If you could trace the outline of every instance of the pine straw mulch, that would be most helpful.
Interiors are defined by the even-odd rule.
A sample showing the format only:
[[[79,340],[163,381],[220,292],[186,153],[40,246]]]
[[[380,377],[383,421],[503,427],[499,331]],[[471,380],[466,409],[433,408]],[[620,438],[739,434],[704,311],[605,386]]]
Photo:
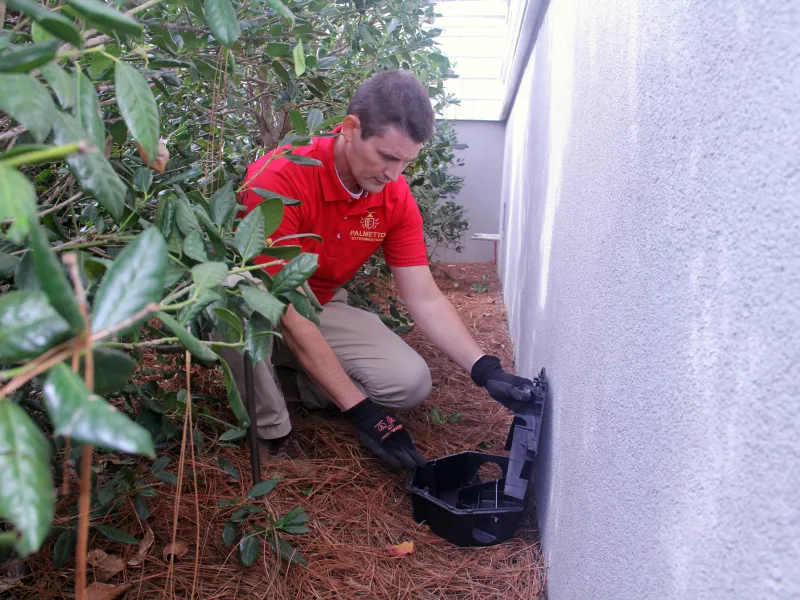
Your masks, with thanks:
[[[142,566],[128,567],[108,582],[133,584],[126,598],[189,598],[196,565],[198,570],[195,598],[210,599],[458,599],[543,599],[544,571],[532,509],[527,512],[515,539],[494,547],[460,548],[450,545],[413,520],[409,495],[406,491],[407,474],[390,471],[360,448],[345,422],[297,410],[292,417],[295,431],[308,458],[293,460],[281,455],[262,461],[262,479],[281,477],[279,485],[260,502],[278,516],[301,504],[310,516],[308,534],[286,537],[307,558],[307,567],[281,562],[263,543],[258,562],[245,570],[238,565],[236,548],[224,547],[220,533],[235,507],[220,508],[219,500],[244,499],[251,485],[248,447],[244,443],[224,446],[209,443],[222,431],[204,430],[208,451],[197,455],[194,466],[198,478],[199,524],[196,517],[195,492],[190,480],[192,469],[188,448],[176,539],[189,545],[189,553],[176,561],[172,575],[161,552],[172,539],[176,487],[153,479],[148,460],[136,466],[136,474],[159,490],[151,502],[148,522],[156,539]],[[476,448],[501,454],[510,421],[509,413],[492,401],[415,329],[404,337],[429,363],[436,387],[425,405],[402,417],[424,455],[433,457]],[[436,281],[457,309],[484,350],[501,357],[506,367],[512,368],[513,362],[499,286],[492,265],[483,264],[435,265]],[[31,576],[11,592],[14,598],[73,598],[74,558],[58,571],[52,565],[53,541],[25,564]],[[192,367],[192,392],[225,397],[220,375],[216,370]],[[133,508],[132,494],[111,524],[141,539],[146,533]],[[93,530],[90,534],[90,549],[99,548],[128,560],[136,554],[138,547],[109,541]],[[71,498],[60,499],[57,524],[67,524],[68,505],[74,506],[78,483],[73,481]],[[402,557],[390,557],[386,546],[413,540],[416,552]],[[225,457],[242,475],[238,482],[219,469],[215,456]],[[157,452],[174,456],[167,470],[176,474],[180,444],[171,444]],[[158,381],[165,389],[178,390],[186,385],[182,375]],[[433,407],[452,420],[439,425],[431,416]],[[166,355],[178,370],[183,357]],[[488,285],[488,291],[473,291],[472,284]],[[145,365],[160,368],[151,357]],[[200,545],[194,542],[199,525]],[[215,406],[215,415],[226,409]]]

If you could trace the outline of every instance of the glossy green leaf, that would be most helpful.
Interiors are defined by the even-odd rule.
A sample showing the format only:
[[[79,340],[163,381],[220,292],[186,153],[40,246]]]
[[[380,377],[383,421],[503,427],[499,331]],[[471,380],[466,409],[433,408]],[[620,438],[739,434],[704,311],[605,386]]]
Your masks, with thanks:
[[[178,486],[178,479],[176,475],[172,473],[164,472],[160,472],[154,475],[157,480],[158,480],[168,484]]]
[[[32,0],[7,0],[7,6],[13,10],[20,12],[32,18],[36,23],[50,34],[74,45],[78,47],[82,46],[82,39],[79,32],[70,19],[59,13],[50,11],[40,6]]]
[[[158,230],[154,227],[150,227],[138,236],[122,250],[107,273],[96,295],[92,315],[92,327],[94,332],[117,326],[152,302],[157,302],[161,299],[168,258],[166,243]],[[136,322],[142,322],[146,316]]]
[[[233,341],[237,343],[241,341],[244,332],[241,320],[228,309],[219,307],[215,307],[213,310],[219,318],[227,324],[230,330],[236,333],[236,337]]]
[[[321,166],[322,162],[317,159],[308,156],[296,154],[286,154],[285,158],[291,162],[295,163],[302,166]]]
[[[276,258],[285,259],[290,259],[299,255],[302,251],[302,246],[276,246],[267,246],[262,252],[261,254]]]
[[[120,60],[115,64],[115,90],[119,109],[130,132],[142,147],[148,158],[157,156],[159,137],[159,115],[157,106],[151,90],[146,80],[136,68]]]
[[[215,292],[207,290],[200,292],[192,305],[183,308],[178,315],[179,322],[184,326],[189,324],[210,305],[216,302],[221,302],[222,298]]]
[[[151,467],[151,473],[154,475],[160,472],[167,466],[172,462],[172,457],[165,455],[157,458],[153,463]]]
[[[0,253],[0,279],[9,277],[14,274],[14,272],[19,264],[20,260],[18,257],[1,252]]]
[[[267,359],[270,354],[275,333],[266,318],[256,312],[249,318],[245,330],[245,349],[248,353],[251,361],[255,364]]]
[[[116,528],[99,524],[92,526],[107,538],[117,542],[134,545],[139,544],[138,540],[132,536]]]
[[[156,213],[155,219],[155,223],[161,232],[165,239],[169,238],[172,232],[173,227],[175,223],[176,213],[176,204],[177,198],[175,194],[171,193],[167,193],[159,197],[159,202]]]
[[[64,269],[53,250],[45,233],[37,224],[30,229],[30,248],[36,274],[42,288],[54,308],[76,331],[84,328],[83,318],[81,314],[71,286]]]
[[[43,292],[15,291],[0,296],[0,362],[14,362],[36,357],[68,337],[70,330],[69,324],[54,310]]]
[[[90,393],[81,378],[62,362],[50,369],[43,388],[44,404],[57,435],[70,436],[75,442],[94,445],[109,450],[154,456],[153,442],[149,433],[115,408],[100,396]]]
[[[229,405],[237,420],[240,426],[244,428],[249,427],[250,419],[238,390],[230,367],[224,359],[219,358],[223,371],[224,381],[228,397]]]
[[[314,108],[309,111],[307,119],[307,127],[309,132],[314,132],[324,121],[324,116],[321,110]]]
[[[14,282],[18,290],[23,291],[42,291],[42,287],[36,272],[33,260],[33,252],[26,251],[19,262],[14,275]]]
[[[290,291],[282,292],[281,295],[290,301],[290,302],[297,312],[302,316],[318,325],[319,323],[319,319],[318,315],[305,295],[297,291],[291,290]]]
[[[139,167],[134,173],[134,184],[142,193],[147,193],[152,185],[154,174],[153,170],[147,167]]]
[[[263,496],[273,490],[277,486],[280,481],[279,479],[272,479],[268,480],[264,480],[253,486],[249,491],[247,495],[248,499],[257,498]]]
[[[105,31],[122,35],[130,35],[138,37],[142,35],[142,25],[138,22],[99,0],[66,0],[67,4],[92,24]]]
[[[60,534],[56,541],[53,552],[53,565],[58,569],[63,568],[67,563],[74,551],[76,543],[77,537],[76,533],[74,529],[68,529]]]
[[[292,534],[304,534],[309,532],[308,526],[300,525],[286,525],[281,527],[281,531],[285,533]]]
[[[185,196],[178,196],[176,200],[175,213],[175,219],[179,229],[186,236],[194,230],[200,230],[200,225],[196,216],[188,200]]]
[[[49,40],[49,41],[33,44],[29,44],[8,52],[0,56],[0,73],[27,73],[40,66],[51,61],[55,56],[60,44],[59,40]]]
[[[237,204],[233,189],[233,182],[229,181],[212,195],[209,201],[211,216],[215,224],[221,227],[227,227],[233,215]]]
[[[247,261],[259,254],[264,247],[266,238],[265,233],[265,228],[264,213],[260,210],[253,210],[240,222],[236,231],[234,238],[234,244],[236,248],[242,256],[243,261]]]
[[[265,199],[274,198],[279,198],[283,201],[284,205],[300,205],[301,201],[297,199],[291,198],[277,193],[272,191],[260,188],[248,188],[252,191],[260,196]]]
[[[288,562],[293,563],[300,564],[304,566],[306,565],[306,561],[305,557],[286,541],[281,538],[277,538],[277,543],[271,538],[267,540],[271,548],[278,553],[280,557]]]
[[[242,566],[247,567],[253,564],[258,558],[260,551],[260,537],[252,530],[245,533],[239,543],[239,561]]]
[[[295,290],[314,273],[318,266],[318,255],[309,253],[303,253],[293,259],[278,272],[273,278],[273,285],[272,290],[273,294],[279,294],[286,291]]]
[[[286,83],[290,82],[290,78],[289,74],[283,66],[278,60],[273,60],[271,64],[273,69],[275,73],[280,79]]]
[[[220,468],[225,472],[238,481],[240,480],[240,474],[233,466],[230,462],[223,458],[218,456],[217,461]]]
[[[294,21],[295,17],[291,10],[280,0],[267,0],[267,4],[283,17]]]
[[[119,222],[123,214],[126,190],[124,184],[106,159],[101,149],[95,152],[72,154],[66,160],[73,174],[80,184],[83,190],[95,197],[114,219]],[[55,135],[55,144],[60,145],[73,143],[88,139],[88,134],[83,131],[79,123],[70,115],[63,113],[59,113],[54,123]]]
[[[202,235],[199,230],[193,230],[185,237],[183,245],[183,254],[201,263],[209,260],[206,246]]]
[[[9,238],[17,244],[21,245],[32,225],[37,222],[36,207],[36,194],[33,186],[25,176],[14,168],[0,165],[0,220],[13,219],[13,223],[8,232]],[[262,238],[261,246],[264,243]]]
[[[303,136],[306,134],[306,124],[299,110],[290,110],[289,113],[290,120],[295,130],[298,135]]]
[[[232,547],[236,542],[238,535],[238,528],[236,524],[231,522],[228,522],[223,529],[222,537],[223,543],[226,547]]]
[[[311,304],[316,310],[321,311],[323,308],[309,284],[307,281],[302,284],[302,288],[306,296]]]
[[[92,55],[92,57],[89,69],[92,77],[97,78],[101,76],[115,61],[105,53],[96,53]]]
[[[234,44],[241,34],[241,32],[236,14],[230,0],[204,0],[203,5],[206,21],[215,39],[225,46],[229,48]]]
[[[267,55],[273,57],[278,57],[285,56],[288,52],[290,47],[288,43],[274,42],[268,42],[266,49]]]
[[[125,121],[121,120],[113,123],[109,126],[109,131],[112,137],[114,143],[118,145],[124,145],[127,141],[128,130]]]
[[[41,83],[29,75],[13,74],[0,74],[0,112],[5,112],[18,122],[26,127],[38,142],[42,142],[47,137],[51,130],[56,116],[56,107],[47,88]]]
[[[16,553],[24,557],[40,548],[46,537],[54,514],[53,487],[50,462],[50,446],[46,438],[23,409],[9,400],[0,402],[0,472],[3,478],[0,488],[0,518],[10,522],[19,536],[15,544]]]
[[[102,122],[100,106],[95,88],[90,79],[81,72],[76,73],[78,81],[78,88],[77,101],[75,111],[75,115],[78,120],[79,124],[88,135],[89,140],[95,148],[102,152],[105,148],[105,129]]]
[[[74,107],[76,102],[77,90],[77,86],[74,78],[74,74],[68,73],[55,62],[52,62],[41,66],[40,70],[45,79],[55,93],[58,100],[62,108],[66,110]]]
[[[222,283],[226,277],[228,272],[227,266],[223,263],[215,262],[209,262],[194,266],[191,270],[192,278],[199,291],[216,287]]]
[[[306,65],[303,44],[301,39],[297,37],[297,42],[293,50],[293,56],[295,68],[295,74],[299,77],[305,73],[306,69]]]
[[[150,514],[149,506],[145,497],[141,495],[137,495],[134,505],[135,512],[140,521],[144,522],[149,518]]]
[[[213,362],[217,360],[217,355],[193,335],[175,319],[166,313],[160,312],[157,316],[172,332],[189,352],[198,359],[205,362]]]
[[[265,317],[273,326],[277,326],[286,307],[283,303],[270,293],[264,290],[255,287],[243,286],[241,288],[242,296],[251,308]]]
[[[258,208],[264,216],[264,225],[265,239],[271,235],[279,226],[283,218],[284,212],[284,204],[280,198],[269,198],[258,204]]]
[[[241,439],[245,437],[248,433],[246,429],[237,427],[228,430],[222,434],[219,438],[220,441],[233,441]]]
[[[100,347],[95,347],[93,351],[94,367],[94,391],[99,394],[109,394],[118,392],[124,388],[137,367],[136,361],[123,351],[112,348]],[[79,369],[79,375],[83,377],[85,366],[85,356],[80,358]]]

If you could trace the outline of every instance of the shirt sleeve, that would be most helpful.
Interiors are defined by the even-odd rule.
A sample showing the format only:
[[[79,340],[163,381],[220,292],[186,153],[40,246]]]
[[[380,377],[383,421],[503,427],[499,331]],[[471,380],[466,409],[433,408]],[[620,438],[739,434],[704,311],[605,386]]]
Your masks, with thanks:
[[[427,249],[423,229],[423,221],[416,202],[406,184],[402,198],[398,201],[393,219],[394,223],[382,244],[387,265],[396,267],[419,266],[428,266]]]

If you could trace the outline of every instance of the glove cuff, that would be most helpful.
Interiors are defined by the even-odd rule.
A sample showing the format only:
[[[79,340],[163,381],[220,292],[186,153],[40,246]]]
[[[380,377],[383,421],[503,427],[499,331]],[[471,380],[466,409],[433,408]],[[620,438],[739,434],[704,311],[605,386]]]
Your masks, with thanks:
[[[484,387],[491,376],[498,371],[502,371],[500,359],[498,357],[490,355],[484,355],[473,364],[470,375],[473,381],[479,386]]]
[[[352,424],[356,424],[373,415],[379,408],[375,403],[368,398],[366,398],[352,407],[342,412],[342,415],[346,417]]]

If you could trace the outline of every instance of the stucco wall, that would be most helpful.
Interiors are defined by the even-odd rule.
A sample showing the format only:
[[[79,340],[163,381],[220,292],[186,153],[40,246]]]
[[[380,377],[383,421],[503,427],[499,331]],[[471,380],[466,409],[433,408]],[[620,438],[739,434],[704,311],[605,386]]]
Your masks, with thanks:
[[[455,201],[466,208],[466,217],[470,224],[469,229],[463,237],[463,250],[460,254],[449,250],[437,252],[434,259],[449,262],[491,262],[493,258],[493,242],[470,240],[472,233],[497,233],[499,229],[500,199],[501,198],[504,149],[505,123],[494,121],[466,121],[460,120],[451,122],[458,136],[458,141],[468,145],[467,149],[455,152],[456,156],[466,161],[463,166],[453,168],[451,173],[465,178],[463,187]]]
[[[506,233],[500,271],[521,373],[532,374],[546,365],[553,387],[537,473],[537,500],[547,562],[550,600],[800,599],[800,9],[795,1],[551,0],[507,128],[504,185],[503,227]]]

